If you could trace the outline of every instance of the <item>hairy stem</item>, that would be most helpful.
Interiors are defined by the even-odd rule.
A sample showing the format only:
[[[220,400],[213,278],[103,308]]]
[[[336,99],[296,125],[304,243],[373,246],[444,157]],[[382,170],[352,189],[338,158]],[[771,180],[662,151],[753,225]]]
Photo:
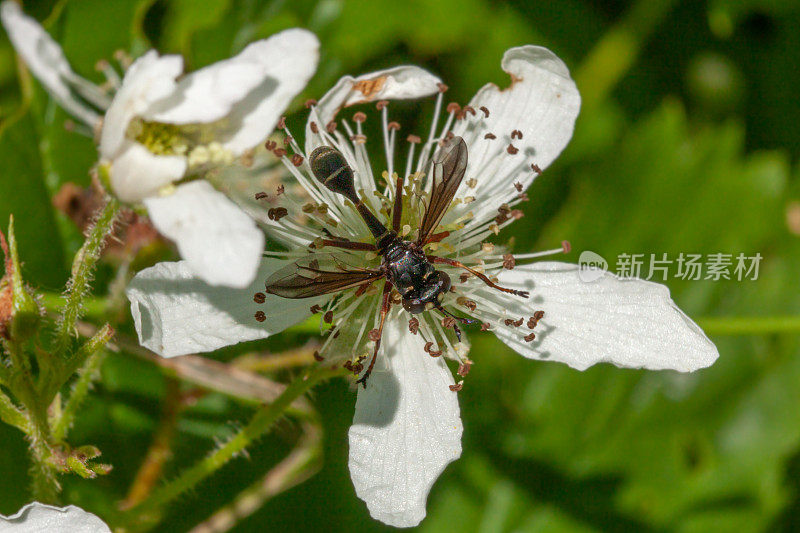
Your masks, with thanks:
[[[86,240],[76,256],[72,268],[72,275],[69,282],[66,298],[59,321],[55,348],[54,352],[63,358],[69,349],[74,332],[76,323],[83,311],[83,302],[89,288],[93,273],[106,239],[113,230],[115,221],[119,211],[119,202],[113,198],[109,198],[89,232]]]
[[[319,382],[337,375],[341,375],[341,371],[317,367],[311,371],[295,379],[274,402],[259,409],[249,423],[226,443],[173,480],[154,492],[149,498],[129,511],[129,517],[146,516],[168,504],[189,490],[193,489],[203,480],[218,470],[269,430],[280,416],[291,406],[293,402]]]

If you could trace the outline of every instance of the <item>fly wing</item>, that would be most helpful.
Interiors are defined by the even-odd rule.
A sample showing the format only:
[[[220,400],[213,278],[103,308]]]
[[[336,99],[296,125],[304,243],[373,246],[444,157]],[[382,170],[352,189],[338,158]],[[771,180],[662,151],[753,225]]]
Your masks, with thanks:
[[[334,260],[331,266],[327,264],[320,266],[320,258],[325,263],[332,263],[323,257],[319,258],[310,257],[296,261],[272,274],[266,281],[266,292],[286,298],[295,299],[307,298],[341,291],[380,279],[384,275],[381,271],[355,268],[351,269],[339,262]]]
[[[467,145],[461,137],[456,136],[449,140],[434,160],[430,171],[432,175],[432,190],[425,214],[420,225],[417,244],[423,245],[427,239],[440,223],[455,195],[465,174],[468,161]]]

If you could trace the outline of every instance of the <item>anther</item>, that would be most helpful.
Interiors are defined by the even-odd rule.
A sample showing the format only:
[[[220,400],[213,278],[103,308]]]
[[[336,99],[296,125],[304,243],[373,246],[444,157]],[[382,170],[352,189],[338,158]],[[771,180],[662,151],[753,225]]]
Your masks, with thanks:
[[[416,317],[412,317],[409,321],[408,325],[409,329],[410,332],[415,335],[418,333],[419,329],[419,321]]]
[[[269,140],[265,142],[265,146],[266,150],[270,151],[274,150],[277,146],[277,142],[273,140]]]
[[[281,158],[287,155],[287,151],[285,148],[279,147],[273,150],[274,155],[279,158]]]
[[[437,85],[439,92],[442,93],[446,92],[449,88],[446,84],[439,82]]]
[[[326,125],[326,130],[327,132],[332,134],[336,131],[337,125],[336,121],[332,120]]]
[[[476,302],[467,298],[463,296],[461,296],[456,299],[456,303],[468,309],[473,312],[476,310],[477,306]]]
[[[278,186],[276,191],[276,195],[280,196],[281,195],[285,192],[285,186],[282,184]]]
[[[291,158],[291,162],[297,167],[301,166],[304,160],[303,156],[299,154],[293,154]]]
[[[255,292],[253,299],[255,303],[262,304],[265,302],[266,296],[264,293],[258,292],[256,294]]]
[[[276,127],[279,129],[285,129],[286,125],[286,117],[284,116],[282,116],[279,120]]]
[[[314,350],[312,355],[315,360],[319,362],[324,361],[324,357],[321,356],[319,352],[320,351]]]
[[[398,122],[394,121],[388,123],[387,128],[389,130],[399,130],[401,126],[400,125]]]
[[[463,111],[466,115],[466,113],[470,113],[472,116],[476,116],[476,112],[474,108],[468,105],[466,106],[464,106]]]
[[[505,319],[504,322],[505,325],[511,327],[511,326],[516,327],[517,327],[521,326],[524,321],[524,318],[521,318],[517,320],[516,321],[512,319]]]
[[[430,341],[428,341],[425,345],[424,349],[426,353],[427,353],[433,357],[439,357],[442,353],[442,351],[437,349],[438,350],[433,350],[434,343]]]
[[[452,102],[447,105],[446,109],[448,113],[458,113],[461,109],[460,105],[455,102]]]
[[[368,333],[368,339],[374,342],[378,342],[381,338],[381,334],[378,329],[371,329]]]
[[[506,149],[507,151],[510,155],[514,155],[517,154],[519,150],[511,144],[510,143]]]
[[[463,381],[457,384],[451,385],[449,385],[449,389],[454,392],[458,392],[462,390],[463,386]]]
[[[312,133],[316,134],[319,133],[319,130],[317,125],[316,122],[312,121],[309,124],[310,130],[311,128]]]
[[[333,319],[333,311],[328,310],[323,316],[323,321],[328,324],[332,323]]]
[[[570,253],[571,249],[571,244],[568,240],[564,240],[561,244],[562,244],[562,249],[564,254]]]
[[[487,322],[485,322],[481,324],[480,330],[483,331],[487,331],[491,329],[491,324]]]
[[[320,312],[321,312],[322,308],[320,305],[316,304],[310,307],[310,311],[312,314],[316,314]]]
[[[342,366],[346,369],[352,372],[353,370],[353,365],[352,361],[348,360],[344,362]]]
[[[317,104],[317,100],[313,99],[309,99],[305,101],[304,106],[308,109]]]
[[[463,272],[465,273],[460,274],[460,279],[461,283],[466,283],[469,279],[471,277],[469,273]]]
[[[365,122],[366,118],[367,118],[365,113],[358,111],[360,112],[356,112],[353,116],[353,121],[358,123],[362,123]]]
[[[474,189],[477,185],[478,182],[476,178],[471,178],[466,181],[469,188],[473,188]]]
[[[529,334],[523,337],[523,339],[527,342],[531,342],[536,338],[536,334],[532,332],[532,333]]]
[[[442,327],[447,328],[452,328],[456,323],[455,319],[451,317],[446,317],[442,318],[441,323]]]
[[[511,139],[512,139],[516,138],[521,140],[523,137],[523,135],[521,131],[519,130],[513,130],[511,133]]]
[[[518,220],[524,217],[524,212],[520,211],[522,210],[515,209],[510,212],[510,216],[516,220]]]
[[[497,139],[496,138],[496,137],[493,133],[489,132],[484,135],[484,139],[491,140]]]
[[[484,113],[486,119],[487,118],[491,115],[490,114],[489,109],[484,106],[482,106],[478,109]]]
[[[362,134],[356,134],[351,137],[351,140],[357,143],[361,144],[365,144],[367,140],[366,136]]]
[[[503,257],[503,267],[508,270],[512,270],[516,265],[516,261],[513,255],[509,253],[510,254],[505,254]]]
[[[387,100],[381,100],[376,103],[376,109],[380,111],[384,109],[389,103],[389,101]]]
[[[288,215],[288,210],[283,207],[278,207],[274,208],[270,208],[268,211],[268,218],[274,221],[278,221],[282,218]]]
[[[519,192],[523,192],[524,188],[522,184],[520,182],[516,182],[515,181],[514,186],[518,193]]]
[[[457,372],[458,375],[462,377],[466,377],[470,370],[473,363],[471,360],[467,360],[461,363],[460,362]]]
[[[285,136],[283,140],[284,147],[285,146],[289,146],[291,143],[293,139],[293,137],[289,136]]]
[[[408,135],[407,139],[405,140],[410,143],[417,144],[421,142],[421,138],[419,136],[413,135]]]
[[[268,194],[265,192],[259,192],[254,195],[255,199],[260,201],[261,200],[268,198]]]
[[[533,163],[531,165],[531,169],[538,174],[542,174],[542,170],[537,164]]]
[[[254,315],[255,319],[259,322],[263,322],[266,320],[266,316],[264,312],[262,311],[257,311]]]

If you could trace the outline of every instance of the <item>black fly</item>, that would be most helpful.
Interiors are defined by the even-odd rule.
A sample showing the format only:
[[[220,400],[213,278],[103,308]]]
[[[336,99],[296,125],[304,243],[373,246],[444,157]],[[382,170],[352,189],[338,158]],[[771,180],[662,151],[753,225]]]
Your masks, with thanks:
[[[467,324],[474,323],[473,319],[455,316],[442,307],[441,298],[452,287],[448,274],[435,269],[434,264],[442,264],[465,269],[495,289],[527,298],[528,293],[499,287],[483,274],[455,260],[425,254],[424,245],[442,240],[448,232],[433,233],[441,221],[454,197],[465,174],[468,159],[467,146],[461,137],[452,137],[442,148],[429,169],[432,174],[432,188],[430,198],[415,241],[408,241],[398,236],[402,213],[402,177],[397,180],[392,217],[392,229],[387,229],[373,214],[356,192],[353,171],[347,163],[342,153],[328,146],[317,147],[310,155],[309,162],[314,176],[330,190],[343,196],[353,203],[375,239],[376,244],[330,239],[323,240],[324,245],[347,249],[374,251],[383,258],[379,269],[350,269],[338,264],[331,270],[321,268],[317,260],[298,261],[272,275],[266,282],[266,292],[287,298],[305,298],[337,292],[357,287],[362,291],[376,281],[385,278],[377,339],[369,366],[357,383],[365,384],[373,368],[380,344],[384,323],[391,306],[391,291],[395,287],[401,296],[404,309],[412,314],[435,309],[459,322]],[[460,334],[458,326],[454,324],[453,328],[460,341]]]

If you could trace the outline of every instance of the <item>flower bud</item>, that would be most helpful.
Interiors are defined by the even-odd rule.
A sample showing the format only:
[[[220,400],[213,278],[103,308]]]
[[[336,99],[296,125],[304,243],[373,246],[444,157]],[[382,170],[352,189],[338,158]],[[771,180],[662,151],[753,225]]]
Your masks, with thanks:
[[[41,311],[34,296],[24,283],[22,279],[13,223],[13,217],[10,217],[8,229],[8,243],[0,231],[0,241],[5,257],[5,274],[0,281],[0,336],[18,342],[23,342],[35,334],[41,319]]]

